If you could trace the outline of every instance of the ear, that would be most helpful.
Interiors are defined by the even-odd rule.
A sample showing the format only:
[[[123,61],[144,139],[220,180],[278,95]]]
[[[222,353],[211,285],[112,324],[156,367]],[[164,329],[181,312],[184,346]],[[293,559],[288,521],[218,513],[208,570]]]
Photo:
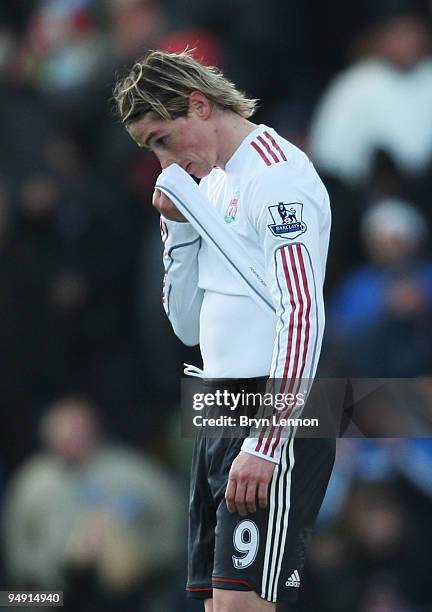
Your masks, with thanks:
[[[193,91],[189,96],[189,114],[193,114],[197,116],[202,119],[207,119],[211,115],[212,111],[212,106],[210,102],[206,96],[202,92],[198,91]]]

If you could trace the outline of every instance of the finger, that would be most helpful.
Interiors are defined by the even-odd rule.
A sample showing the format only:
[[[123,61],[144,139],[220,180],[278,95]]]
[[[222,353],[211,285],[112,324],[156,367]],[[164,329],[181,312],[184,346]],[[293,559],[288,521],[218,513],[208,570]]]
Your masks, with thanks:
[[[161,193],[159,189],[155,189],[153,195],[152,200],[152,204],[155,208],[159,210],[160,203]]]
[[[161,193],[159,200],[159,209],[163,215],[169,216],[170,215],[177,214],[178,212],[177,210],[169,199],[164,195],[166,194]]]
[[[153,194],[152,201],[153,206],[157,209],[162,213],[171,211],[176,210],[173,204],[169,198],[161,191],[159,189],[155,189]]]
[[[257,508],[256,509],[257,486],[257,482],[250,482],[247,487],[245,499],[247,511],[249,513],[255,513]]]
[[[242,516],[246,516],[247,514],[246,503],[245,499],[246,495],[246,490],[247,488],[246,483],[237,482],[235,497],[235,504],[237,512]]]
[[[267,507],[268,486],[268,482],[261,482],[259,483],[258,492],[258,500],[259,508],[263,509]]]
[[[184,219],[183,215],[181,214],[171,201],[164,193],[160,193],[160,196],[157,203],[157,208],[163,216],[168,219],[175,220],[180,220]]]
[[[225,493],[225,497],[228,511],[232,513],[236,510],[235,504],[236,486],[236,481],[233,479],[229,479],[228,482],[227,488]]]

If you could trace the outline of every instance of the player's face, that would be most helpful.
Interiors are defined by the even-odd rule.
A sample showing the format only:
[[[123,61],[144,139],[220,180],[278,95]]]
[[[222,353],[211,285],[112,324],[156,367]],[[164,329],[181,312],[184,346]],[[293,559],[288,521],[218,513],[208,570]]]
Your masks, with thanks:
[[[215,134],[212,124],[204,110],[198,104],[198,107],[192,106],[187,116],[168,121],[159,119],[154,113],[149,113],[129,126],[128,130],[133,139],[141,146],[148,146],[158,158],[162,167],[165,168],[174,162],[180,165],[186,172],[198,178],[208,175],[217,164],[217,150]]]

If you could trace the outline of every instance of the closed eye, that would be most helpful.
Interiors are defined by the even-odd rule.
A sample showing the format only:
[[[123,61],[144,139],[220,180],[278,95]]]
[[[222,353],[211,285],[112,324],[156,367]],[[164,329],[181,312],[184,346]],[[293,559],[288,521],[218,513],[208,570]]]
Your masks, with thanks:
[[[162,148],[166,146],[168,142],[168,136],[163,136],[159,138],[158,138],[153,141],[153,144],[154,146]]]

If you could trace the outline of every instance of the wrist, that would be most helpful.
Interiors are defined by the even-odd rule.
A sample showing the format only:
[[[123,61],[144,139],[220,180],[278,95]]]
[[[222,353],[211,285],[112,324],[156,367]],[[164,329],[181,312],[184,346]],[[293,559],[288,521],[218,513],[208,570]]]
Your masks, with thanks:
[[[241,450],[243,452],[259,458],[269,463],[276,464],[280,463],[279,462],[279,456],[275,457],[271,457],[258,452],[251,448],[245,447],[245,443],[243,443]]]

